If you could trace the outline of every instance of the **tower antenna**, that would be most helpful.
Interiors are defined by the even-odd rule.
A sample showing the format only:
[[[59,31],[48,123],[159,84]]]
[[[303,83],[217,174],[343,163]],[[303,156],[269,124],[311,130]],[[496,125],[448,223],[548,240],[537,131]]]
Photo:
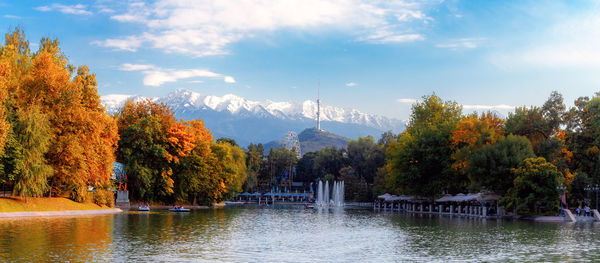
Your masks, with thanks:
[[[321,131],[320,124],[320,82],[319,80],[318,86],[318,90],[317,107],[317,130],[320,131]]]

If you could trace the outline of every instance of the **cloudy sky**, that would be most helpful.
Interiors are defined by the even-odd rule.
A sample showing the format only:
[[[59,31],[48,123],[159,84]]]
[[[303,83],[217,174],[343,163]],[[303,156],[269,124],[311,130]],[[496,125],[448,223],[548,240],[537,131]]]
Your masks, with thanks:
[[[554,89],[563,94],[569,106],[578,96],[590,96],[600,90],[600,5],[597,1],[455,1],[361,1],[297,0],[279,1],[257,0],[224,1],[160,0],[147,2],[135,1],[68,1],[0,0],[0,27],[7,31],[16,26],[23,27],[34,49],[42,36],[57,38],[72,64],[89,66],[97,75],[100,94],[136,94],[146,96],[162,96],[180,87],[211,95],[235,94],[251,100],[314,100],[320,82],[322,101],[330,105],[359,109],[364,112],[402,119],[408,119],[411,104],[423,95],[435,93],[441,97],[464,105],[465,111],[496,109],[504,113],[519,105],[540,105]]]

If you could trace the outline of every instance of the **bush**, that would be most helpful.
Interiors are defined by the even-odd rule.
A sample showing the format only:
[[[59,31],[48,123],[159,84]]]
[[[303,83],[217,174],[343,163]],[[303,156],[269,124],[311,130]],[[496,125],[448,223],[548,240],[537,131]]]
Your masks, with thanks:
[[[93,202],[98,205],[101,206],[113,207],[114,203],[114,196],[113,192],[106,189],[96,189],[96,191],[93,195]]]
[[[91,194],[89,193],[87,188],[82,186],[74,186],[70,192],[69,198],[74,201],[81,203],[87,202],[90,200]]]

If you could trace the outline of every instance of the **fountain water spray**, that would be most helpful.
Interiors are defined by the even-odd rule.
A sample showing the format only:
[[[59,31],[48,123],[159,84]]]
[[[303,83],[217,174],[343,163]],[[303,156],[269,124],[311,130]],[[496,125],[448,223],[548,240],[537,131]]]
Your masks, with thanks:
[[[322,181],[319,181],[318,185],[317,194],[317,199],[316,201],[317,205],[322,207],[325,206],[340,207],[344,206],[344,181],[333,181],[333,188],[331,194],[333,199],[330,198],[330,193],[329,182],[326,180],[324,185]]]

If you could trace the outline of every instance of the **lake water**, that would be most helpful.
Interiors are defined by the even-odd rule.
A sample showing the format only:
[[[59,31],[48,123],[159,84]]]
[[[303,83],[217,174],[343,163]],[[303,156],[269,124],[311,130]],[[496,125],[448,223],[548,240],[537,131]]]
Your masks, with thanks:
[[[202,210],[179,214],[162,211],[154,211],[149,213],[131,212],[112,215],[53,218],[0,219],[0,261],[108,261],[115,262],[134,261],[277,262],[386,262],[411,261],[600,261],[600,223],[538,223],[518,221],[504,221],[377,213],[367,209],[309,210],[288,207],[276,209],[266,208],[229,208]]]

